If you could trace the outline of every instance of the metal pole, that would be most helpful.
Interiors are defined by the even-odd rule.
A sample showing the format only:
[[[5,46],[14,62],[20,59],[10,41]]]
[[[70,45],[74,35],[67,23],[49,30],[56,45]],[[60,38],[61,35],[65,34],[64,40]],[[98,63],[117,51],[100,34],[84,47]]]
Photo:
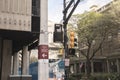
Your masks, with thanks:
[[[66,0],[64,0],[63,5],[64,5],[63,18],[63,22],[64,34],[64,56],[63,57],[65,61],[65,57],[66,58],[68,53],[66,52],[68,51],[67,42],[68,38],[67,37],[67,24],[66,20],[67,10],[65,10],[66,6]],[[67,75],[66,66],[65,69],[65,80],[67,80]]]
[[[77,1],[68,15],[67,16],[67,12],[70,7],[74,2],[74,0],[71,0],[67,6],[66,5],[66,0],[63,0],[63,11],[64,9],[63,14],[63,21],[64,35],[64,53],[63,58],[65,61],[65,58],[68,58],[68,46],[67,41],[68,43],[67,30],[67,25],[69,20],[77,6],[80,1],[81,0],[77,0]],[[67,72],[68,69],[66,65],[65,70],[65,80],[67,80],[68,77]]]
[[[64,59],[67,55],[67,22],[65,22],[66,18],[67,11],[65,11],[62,13],[64,14],[63,18],[63,22],[64,34],[64,46],[65,54]],[[66,0],[64,0],[64,10],[65,10],[66,4]]]

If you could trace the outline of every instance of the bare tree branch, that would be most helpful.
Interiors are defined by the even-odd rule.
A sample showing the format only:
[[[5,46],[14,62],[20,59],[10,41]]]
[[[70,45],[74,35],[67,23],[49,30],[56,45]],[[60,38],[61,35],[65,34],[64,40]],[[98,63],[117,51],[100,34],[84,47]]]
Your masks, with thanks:
[[[101,41],[101,43],[100,43],[98,48],[95,50],[93,50],[93,53],[91,57],[90,56],[90,61],[100,49],[105,39],[105,35]]]
[[[87,54],[87,58],[89,58],[91,47],[92,42],[87,38],[88,47]]]

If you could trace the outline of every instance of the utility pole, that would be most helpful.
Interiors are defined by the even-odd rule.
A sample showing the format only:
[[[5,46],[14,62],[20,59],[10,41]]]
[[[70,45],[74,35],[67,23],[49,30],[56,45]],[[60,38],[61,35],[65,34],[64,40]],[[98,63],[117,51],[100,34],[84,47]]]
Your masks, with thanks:
[[[48,51],[48,0],[40,0],[40,34],[39,39],[38,54],[38,80],[48,80],[49,78],[49,74],[48,76],[49,72],[49,66]]]
[[[64,48],[64,56],[63,57],[65,61],[65,58],[68,58],[68,46],[67,41],[68,43],[67,30],[67,26],[68,22],[74,11],[78,5],[80,1],[81,0],[75,0],[77,1],[73,0],[70,0],[68,5],[66,7],[66,0],[63,0],[63,10],[64,8],[63,13],[63,21],[64,35],[64,44],[63,42]],[[65,79],[66,80],[68,80],[67,72],[66,71],[67,71],[65,66]],[[74,3],[74,5],[68,15],[67,14],[68,11],[71,6],[72,5],[73,5]]]

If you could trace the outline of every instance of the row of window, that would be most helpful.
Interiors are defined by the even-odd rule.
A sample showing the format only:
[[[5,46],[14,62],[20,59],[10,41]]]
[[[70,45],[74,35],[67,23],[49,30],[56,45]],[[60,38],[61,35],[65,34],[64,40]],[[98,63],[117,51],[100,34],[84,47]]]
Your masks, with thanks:
[[[107,63],[107,62],[93,62],[93,67],[90,66],[91,69],[91,72],[92,72],[92,68],[93,68],[93,72],[95,72],[95,73],[99,73],[99,72],[120,72],[118,71],[119,69],[118,68],[120,68],[120,60],[117,61],[117,60],[112,60]],[[75,67],[75,64],[72,64],[70,65],[70,71],[71,73],[75,73],[75,71],[76,71],[76,73],[85,73],[85,71],[86,69],[85,69],[86,68],[86,63],[85,62],[77,63]],[[119,65],[119,67],[118,66]],[[108,65],[107,64],[108,64]],[[109,69],[108,69],[109,68]],[[75,70],[76,69],[76,70]]]
[[[0,0],[0,12],[9,13],[14,13],[19,14],[30,15],[31,13],[31,0]]]
[[[7,25],[5,24],[12,25],[25,26],[27,27],[28,25],[30,28],[31,24],[31,21],[27,20],[22,20],[20,19],[18,20],[10,18],[0,18],[0,24],[3,24]]]
[[[32,15],[39,16],[40,14],[40,0],[0,0],[0,12],[7,13],[18,14],[27,15],[31,15],[32,12]],[[32,7],[32,11],[31,9]]]

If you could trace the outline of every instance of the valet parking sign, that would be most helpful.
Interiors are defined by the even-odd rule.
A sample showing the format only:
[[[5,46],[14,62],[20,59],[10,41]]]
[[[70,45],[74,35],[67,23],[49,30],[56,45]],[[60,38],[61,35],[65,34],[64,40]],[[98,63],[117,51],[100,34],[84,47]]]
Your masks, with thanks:
[[[48,59],[48,45],[39,45],[38,48],[38,59]]]

